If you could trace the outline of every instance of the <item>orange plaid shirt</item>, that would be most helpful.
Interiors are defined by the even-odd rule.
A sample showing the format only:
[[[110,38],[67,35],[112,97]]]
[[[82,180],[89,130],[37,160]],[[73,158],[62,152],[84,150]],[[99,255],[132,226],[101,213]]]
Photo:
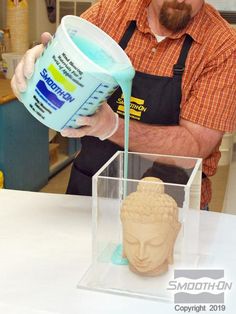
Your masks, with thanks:
[[[236,33],[211,5],[205,4],[188,25],[187,28],[160,42],[153,35],[148,24],[146,8],[152,0],[101,0],[80,16],[101,28],[117,42],[121,39],[131,20],[136,20],[137,28],[125,51],[131,60],[135,70],[155,75],[172,77],[172,70],[179,57],[185,34],[189,34],[194,40],[186,61],[186,65],[182,83],[181,117],[187,120],[205,127],[231,133],[236,128]],[[219,143],[210,156],[203,161],[203,172],[208,176],[214,175],[220,158]],[[209,178],[204,178],[202,184],[202,190],[201,209],[211,200],[211,184]]]

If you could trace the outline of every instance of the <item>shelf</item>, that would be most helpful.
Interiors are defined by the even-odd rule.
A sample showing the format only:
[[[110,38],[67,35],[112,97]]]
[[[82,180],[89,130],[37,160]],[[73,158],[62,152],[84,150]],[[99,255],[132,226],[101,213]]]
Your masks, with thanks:
[[[59,171],[65,167],[74,159],[74,155],[69,156],[65,154],[61,153],[59,153],[58,156],[58,161],[54,163],[54,164],[50,166],[49,171],[49,178],[53,176]]]
[[[49,144],[49,179],[53,176],[68,165],[74,158],[76,153],[77,153],[80,148],[80,141],[77,139],[72,139],[66,138],[61,136],[60,133],[56,133],[56,136],[55,133],[52,140]]]

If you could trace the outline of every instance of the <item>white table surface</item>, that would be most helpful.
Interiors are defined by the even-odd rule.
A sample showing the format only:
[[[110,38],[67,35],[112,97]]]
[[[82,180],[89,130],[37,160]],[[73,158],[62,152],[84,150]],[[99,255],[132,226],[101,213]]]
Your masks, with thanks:
[[[66,314],[83,313],[138,314],[177,313],[173,304],[102,293],[91,291],[81,290],[76,287],[79,280],[87,268],[91,253],[91,198],[78,196],[40,193],[5,190],[0,190],[0,314],[48,314],[61,313]],[[223,268],[227,275],[227,279],[233,282],[233,288],[226,296],[226,313],[235,313],[236,305],[235,295],[236,289],[236,216],[209,212],[201,212],[200,219],[200,246],[201,254],[212,257],[209,268]]]

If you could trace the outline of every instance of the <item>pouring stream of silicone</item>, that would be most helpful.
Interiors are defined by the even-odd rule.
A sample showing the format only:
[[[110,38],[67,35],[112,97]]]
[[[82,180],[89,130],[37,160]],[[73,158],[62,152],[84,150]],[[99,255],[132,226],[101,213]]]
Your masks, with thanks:
[[[91,60],[98,65],[105,69],[117,82],[120,86],[124,95],[125,121],[124,147],[124,179],[128,178],[128,158],[129,136],[129,124],[130,102],[131,94],[132,80],[135,74],[134,68],[131,66],[127,67],[127,64],[121,64],[114,62],[113,58],[106,53],[101,47],[90,41],[86,38],[79,36],[73,36],[72,39],[73,41],[84,54]],[[127,184],[126,179],[124,182],[124,196],[126,196],[127,188]]]
[[[111,70],[112,75],[120,86],[123,92],[124,96],[125,119],[125,123],[124,144],[124,196],[125,198],[127,195],[127,187],[128,169],[128,159],[129,139],[129,131],[130,109],[130,100],[131,96],[132,80],[134,75],[134,71],[133,68],[127,68],[121,71],[118,69],[121,69],[120,65],[115,65]]]

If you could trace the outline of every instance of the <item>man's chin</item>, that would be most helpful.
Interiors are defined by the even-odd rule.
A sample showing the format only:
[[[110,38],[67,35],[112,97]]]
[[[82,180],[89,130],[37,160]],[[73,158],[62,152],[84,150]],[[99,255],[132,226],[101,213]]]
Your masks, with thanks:
[[[186,28],[189,23],[191,19],[189,19],[184,23],[183,23],[172,25],[174,24],[161,23],[162,26],[169,31],[173,33],[176,33]]]
[[[192,17],[192,7],[188,6],[184,9],[180,7],[175,7],[164,5],[163,6],[160,11],[159,20],[162,26],[168,30],[174,33],[180,31],[185,28],[186,28]]]

